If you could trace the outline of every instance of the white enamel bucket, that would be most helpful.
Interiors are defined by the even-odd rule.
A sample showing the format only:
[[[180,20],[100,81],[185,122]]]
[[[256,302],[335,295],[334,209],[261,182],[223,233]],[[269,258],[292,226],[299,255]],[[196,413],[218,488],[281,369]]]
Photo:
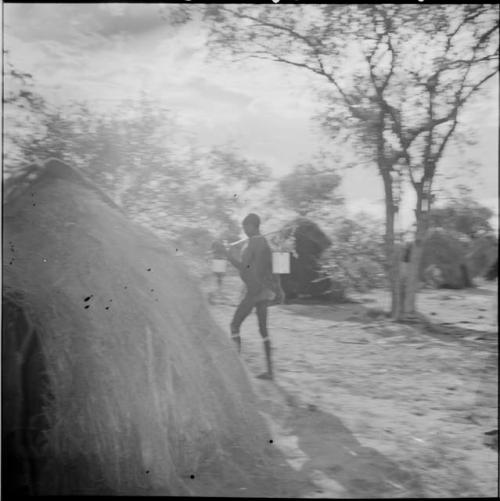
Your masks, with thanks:
[[[226,268],[227,262],[225,259],[215,259],[213,260],[212,261],[212,271],[216,273],[224,273],[226,272]]]
[[[287,252],[273,252],[272,259],[272,263],[273,273],[278,274],[290,274],[290,254]]]

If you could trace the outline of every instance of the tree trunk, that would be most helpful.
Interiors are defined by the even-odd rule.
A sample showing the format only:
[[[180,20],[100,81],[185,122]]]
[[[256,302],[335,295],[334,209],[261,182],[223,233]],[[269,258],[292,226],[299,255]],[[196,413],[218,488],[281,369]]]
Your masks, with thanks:
[[[402,290],[403,281],[403,273],[400,265],[401,261],[401,249],[393,242],[393,249],[391,263],[391,317],[394,319],[399,320],[401,316],[404,303],[404,290]]]
[[[400,289],[400,302],[402,306],[398,320],[406,319],[411,319],[417,313],[416,306],[416,298],[419,286],[419,276],[420,268],[423,252],[423,247],[426,235],[427,227],[427,211],[422,213],[421,206],[421,197],[419,193],[418,196],[416,214],[416,229],[415,238],[411,246],[410,259],[408,263],[401,263],[403,268],[405,268],[404,277]]]
[[[416,296],[419,286],[419,272],[421,260],[423,252],[422,240],[417,236],[412,245],[410,257],[410,261],[407,265],[407,270],[405,282],[403,287],[404,293],[403,306],[403,316],[413,316],[416,312]]]
[[[391,292],[391,318],[398,318],[401,310],[400,276],[399,261],[400,263],[400,252],[395,242],[394,221],[395,223],[395,210],[392,189],[392,181],[390,175],[383,175],[385,195],[386,221],[385,232],[386,273],[389,281]]]
[[[405,259],[406,250],[401,243],[395,241],[395,210],[386,198],[386,252],[388,263],[388,273],[391,289],[391,317],[396,320],[402,320],[412,318],[416,313],[416,296],[419,286],[419,275],[420,265],[423,253],[423,244],[425,239],[427,224],[426,213],[421,212],[421,198],[419,193],[417,204],[416,216],[417,220],[415,238],[411,246],[409,261]]]

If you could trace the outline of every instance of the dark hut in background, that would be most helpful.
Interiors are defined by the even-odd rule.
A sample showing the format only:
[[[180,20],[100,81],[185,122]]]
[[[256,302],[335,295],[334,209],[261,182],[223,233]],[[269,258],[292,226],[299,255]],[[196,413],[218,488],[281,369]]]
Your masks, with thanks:
[[[487,280],[492,281],[498,278],[498,259],[495,260],[495,261],[486,272],[485,277]]]
[[[2,369],[3,403],[2,416],[3,494],[123,494],[288,496],[276,474],[285,479],[292,490],[294,471],[277,463],[286,463],[269,443],[269,432],[260,414],[246,373],[229,338],[212,320],[197,284],[174,252],[148,231],[130,222],[116,205],[76,171],[53,159],[41,169],[33,169],[10,195],[4,207],[3,264]]]
[[[286,227],[292,230],[295,238],[295,248],[297,257],[290,255],[290,274],[281,276],[281,284],[287,300],[292,300],[300,296],[307,296],[315,298],[328,298],[331,290],[331,281],[322,271],[319,262],[321,255],[331,244],[330,240],[317,224],[309,219],[301,217],[295,220]]]
[[[498,259],[498,239],[492,235],[484,235],[472,239],[469,246],[469,250],[466,257],[470,273],[472,278],[479,277],[486,277],[491,269],[494,268],[495,263]]]
[[[426,280],[426,270],[430,267],[438,267],[440,274],[440,280],[435,285],[442,288],[459,289],[473,286],[472,279],[469,270],[466,256],[467,254],[467,242],[451,232],[438,228],[430,230],[423,247],[422,261],[420,267],[420,278],[424,283]]]
[[[493,270],[498,254],[498,243],[495,237],[487,235],[471,239],[462,234],[439,228],[434,228],[429,230],[428,236],[424,244],[420,273],[421,280],[426,281],[427,275],[426,271],[432,268],[439,270],[440,277],[434,286],[455,289],[474,287],[474,277],[485,277],[492,268]]]

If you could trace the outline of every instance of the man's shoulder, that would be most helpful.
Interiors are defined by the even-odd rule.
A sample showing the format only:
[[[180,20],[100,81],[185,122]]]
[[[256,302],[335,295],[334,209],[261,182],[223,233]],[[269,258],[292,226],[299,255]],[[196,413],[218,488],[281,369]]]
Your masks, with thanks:
[[[249,239],[249,244],[253,246],[253,247],[264,248],[268,248],[269,246],[267,239],[262,235],[255,235]]]

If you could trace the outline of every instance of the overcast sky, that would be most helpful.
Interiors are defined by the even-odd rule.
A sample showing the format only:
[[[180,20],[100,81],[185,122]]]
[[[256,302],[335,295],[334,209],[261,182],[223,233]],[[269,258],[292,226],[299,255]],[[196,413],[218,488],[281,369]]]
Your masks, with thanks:
[[[313,89],[322,83],[308,73],[271,63],[238,64],[209,59],[203,27],[195,24],[173,29],[161,15],[161,5],[152,4],[4,4],[5,47],[17,69],[31,72],[40,86],[38,90],[55,102],[75,98],[88,100],[91,106],[101,110],[117,105],[122,98],[138,98],[142,92],[157,100],[175,112],[179,122],[202,146],[232,144],[248,157],[263,161],[270,166],[276,176],[285,174],[296,164],[310,160],[319,148],[328,148],[328,140],[310,119],[320,106]],[[449,150],[441,168],[441,184],[451,186],[461,181],[471,187],[477,199],[498,211],[498,79],[490,84],[490,98],[476,101],[467,111],[467,120],[477,130],[478,144],[461,152]],[[350,209],[362,209],[382,217],[382,184],[373,168],[356,168],[344,173],[342,188]],[[468,174],[463,168],[469,159],[478,163],[476,174]],[[405,220],[409,217],[413,198],[407,197],[405,207]],[[454,181],[446,181],[446,176],[456,173],[458,165],[463,173]],[[345,151],[346,157],[355,158],[355,152]]]

